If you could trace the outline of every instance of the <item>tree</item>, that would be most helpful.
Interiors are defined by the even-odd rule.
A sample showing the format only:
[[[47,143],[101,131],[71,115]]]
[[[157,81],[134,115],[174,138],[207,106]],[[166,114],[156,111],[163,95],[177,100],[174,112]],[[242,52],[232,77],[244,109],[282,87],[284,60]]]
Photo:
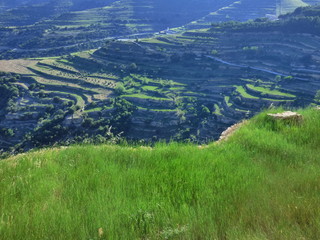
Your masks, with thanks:
[[[49,113],[52,113],[55,108],[53,104],[51,104],[47,106],[45,111]]]
[[[138,68],[137,65],[135,63],[131,63],[129,66],[129,70],[132,71],[138,70],[136,69]]]
[[[282,80],[282,77],[279,75],[277,75],[274,80],[277,84]]]
[[[315,101],[319,103],[320,103],[320,90],[318,90],[315,96]]]
[[[13,137],[15,134],[13,130],[13,129],[8,128],[4,128],[0,130],[0,134],[6,137]]]
[[[94,126],[94,119],[92,118],[86,118],[83,122],[82,126],[83,125],[85,127],[86,127],[90,128]]]
[[[201,107],[201,115],[202,117],[206,117],[210,115],[210,111],[209,108],[203,105]]]
[[[121,95],[125,93],[125,88],[123,84],[121,83],[120,83],[116,86],[115,91],[118,95]]]
[[[218,51],[216,50],[212,50],[211,53],[211,55],[218,55]]]
[[[57,103],[61,102],[61,98],[57,96],[56,95],[53,99],[54,104],[55,103]]]
[[[116,134],[123,132],[126,133],[130,127],[131,123],[131,117],[136,108],[133,104],[124,99],[118,98],[116,98],[114,103],[113,106],[112,118],[110,120],[110,124],[108,125],[112,126],[115,131]]]

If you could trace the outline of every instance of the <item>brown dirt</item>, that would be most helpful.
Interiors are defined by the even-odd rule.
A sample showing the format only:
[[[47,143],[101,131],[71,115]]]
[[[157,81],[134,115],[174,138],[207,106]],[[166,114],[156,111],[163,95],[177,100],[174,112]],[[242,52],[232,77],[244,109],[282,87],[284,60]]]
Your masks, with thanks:
[[[21,74],[32,74],[32,72],[26,68],[28,67],[32,67],[36,65],[39,61],[37,60],[19,59],[15,59],[17,60],[0,60],[0,71],[7,72],[9,72]]]

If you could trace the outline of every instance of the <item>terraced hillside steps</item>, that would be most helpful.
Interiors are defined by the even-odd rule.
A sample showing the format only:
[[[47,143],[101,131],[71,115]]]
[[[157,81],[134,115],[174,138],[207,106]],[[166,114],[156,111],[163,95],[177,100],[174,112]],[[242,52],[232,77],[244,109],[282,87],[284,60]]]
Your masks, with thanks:
[[[197,30],[164,32],[151,38],[108,40],[104,46],[99,49],[74,53],[53,58],[40,58],[36,60],[8,61],[5,71],[19,72],[20,76],[13,75],[10,81],[22,93],[10,103],[10,108],[5,108],[0,114],[0,128],[6,128],[12,136],[9,119],[14,118],[18,121],[11,126],[21,133],[14,137],[1,137],[3,141],[15,143],[19,137],[25,141],[29,141],[27,146],[34,144],[41,144],[43,136],[55,136],[51,139],[45,139],[47,143],[69,140],[73,138],[84,140],[80,136],[99,137],[98,141],[110,136],[108,130],[111,125],[116,135],[120,133],[132,140],[156,141],[159,136],[162,140],[197,141],[201,144],[218,138],[223,131],[234,124],[272,106],[281,106],[290,109],[317,103],[316,94],[320,87],[319,56],[320,40],[317,32],[306,34],[307,28],[293,28],[313,18],[303,16],[305,10],[309,14],[317,14],[318,8],[300,9],[298,22],[285,20],[294,18],[297,13],[275,22],[261,21],[242,23],[213,24],[210,28]],[[65,124],[64,120],[75,113],[84,118],[77,128],[71,124]],[[32,136],[27,135],[26,129],[18,126],[18,122],[31,124],[28,130]],[[289,24],[290,28],[283,29]]]
[[[306,5],[302,0],[282,0],[281,9],[275,0],[243,0],[239,1],[231,0],[217,0],[213,1],[203,0],[192,1],[188,0],[177,0],[173,2],[168,0],[122,0],[118,1],[112,0],[105,1],[97,0],[92,1],[60,0],[53,0],[41,5],[19,8],[0,13],[0,23],[3,27],[0,33],[1,42],[0,51],[0,58],[18,58],[60,55],[73,52],[101,47],[106,41],[116,38],[124,39],[151,36],[156,33],[165,32],[169,28],[168,34],[176,32],[178,27],[181,31],[186,28],[199,29],[210,26],[214,22],[236,20],[243,21],[263,17],[267,14],[276,15],[276,9],[280,9],[283,14],[297,7]],[[82,7],[75,7],[82,4]],[[23,38],[18,37],[22,34]]]
[[[174,82],[184,84],[182,92],[174,92],[183,103],[189,97],[193,97],[206,106],[215,106],[211,110],[215,117],[213,129],[222,129],[252,114],[259,109],[273,105],[287,105],[294,104],[300,92],[292,89],[302,86],[306,80],[317,85],[317,80],[310,76],[289,75],[289,69],[283,69],[280,65],[272,64],[268,61],[253,61],[243,57],[243,47],[235,48],[233,39],[247,38],[246,34],[237,34],[233,37],[219,38],[219,35],[205,31],[190,31],[182,35],[178,34],[154,39],[139,39],[139,46],[131,42],[111,42],[105,47],[95,52],[93,56],[104,64],[119,64],[135,62],[140,70],[145,69],[150,75],[145,74],[152,84],[159,87],[153,89],[157,93],[161,88],[154,76],[161,79],[168,79]],[[269,45],[276,45],[275,51],[282,46],[277,46],[276,38],[261,34],[269,50]],[[220,61],[212,61],[205,55],[209,49],[219,49],[220,58],[211,57]],[[170,60],[171,56],[182,52],[187,47],[197,54],[182,54],[177,57],[177,61]],[[290,48],[295,49],[298,43],[289,36],[282,40],[290,42]],[[306,91],[312,90],[305,84],[304,96],[312,98],[315,94],[314,90],[306,95]],[[275,78],[289,79],[281,85],[276,86]],[[261,36],[250,37],[252,41],[249,46],[257,43]],[[313,43],[312,48],[316,49],[317,44]],[[161,69],[161,72],[156,71],[152,69]],[[141,103],[148,100],[137,100]],[[297,51],[291,49],[290,54]],[[236,62],[230,63],[229,58]],[[147,108],[153,108],[151,103]],[[193,59],[192,64],[187,61]],[[180,45],[183,40],[185,45]],[[140,98],[146,98],[142,94]],[[207,126],[205,129],[210,132]],[[186,111],[186,116],[190,116]],[[273,55],[272,51],[268,54]]]
[[[196,29],[199,28],[209,27],[210,24],[214,22],[235,21],[246,21],[252,19],[260,18],[268,16],[277,16],[288,13],[294,11],[298,7],[303,7],[309,5],[301,0],[261,0],[257,1],[251,0],[242,0],[240,1],[234,1],[227,6],[225,6],[218,10],[207,15],[202,18],[187,25],[188,28]],[[319,4],[320,2],[319,0],[313,2],[309,2],[309,4]]]
[[[38,57],[40,54],[44,56],[62,54],[87,49],[96,48],[102,46],[106,40],[116,38],[133,38],[140,37],[141,34],[146,36],[164,30],[168,28],[179,27],[203,16],[231,2],[233,0],[222,0],[210,2],[206,0],[191,1],[189,0],[178,0],[173,2],[166,0],[123,0],[117,1],[112,0],[108,1],[104,1],[105,7],[90,8],[80,11],[69,11],[67,6],[65,14],[63,10],[59,15],[54,15],[47,14],[41,18],[42,10],[38,11],[33,8],[17,9],[18,13],[12,11],[5,14],[0,12],[0,25],[4,27],[0,34],[2,40],[0,48],[0,54],[4,57],[29,57],[31,56]],[[12,30],[9,26],[13,26],[19,25],[16,30],[24,34],[24,38],[19,38]],[[50,13],[55,11],[55,8],[44,5],[39,8],[49,8]],[[38,19],[40,14],[40,18],[38,24],[32,24],[33,17]],[[31,21],[28,26],[20,26],[27,19]],[[37,14],[28,15],[28,11],[32,12],[36,10]],[[69,2],[65,0],[60,0],[59,4]],[[93,7],[99,1],[92,2]],[[50,18],[46,20],[41,21],[42,18]],[[21,14],[21,11],[25,12],[25,16]],[[55,4],[54,1],[49,4]],[[18,20],[23,18],[23,21]]]

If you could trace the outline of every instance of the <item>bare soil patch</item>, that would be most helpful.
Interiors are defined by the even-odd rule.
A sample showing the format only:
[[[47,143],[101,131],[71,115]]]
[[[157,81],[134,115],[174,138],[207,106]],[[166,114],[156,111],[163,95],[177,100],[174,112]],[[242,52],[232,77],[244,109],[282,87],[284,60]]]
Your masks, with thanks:
[[[17,59],[13,60],[0,60],[0,71],[7,72],[9,72],[21,74],[33,74],[28,68],[28,67],[32,67],[36,65],[39,61],[38,60],[20,59]]]

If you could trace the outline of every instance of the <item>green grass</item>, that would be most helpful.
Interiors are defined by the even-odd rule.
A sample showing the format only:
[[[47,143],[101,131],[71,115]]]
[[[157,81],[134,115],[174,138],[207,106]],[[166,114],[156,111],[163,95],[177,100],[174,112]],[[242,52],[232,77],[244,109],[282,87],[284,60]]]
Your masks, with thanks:
[[[232,103],[230,103],[230,97],[229,96],[225,96],[224,98],[227,105],[230,107],[232,106]]]
[[[271,90],[268,88],[262,87],[258,87],[251,84],[247,84],[246,86],[250,89],[263,93],[277,96],[281,96],[294,98],[296,96],[291,94],[281,92],[278,90]]]
[[[136,94],[124,95],[121,97],[134,98],[149,99],[157,100],[166,101],[170,101],[170,99],[164,98],[155,97],[143,94],[138,93]]]
[[[279,239],[283,240],[302,239],[317,239],[320,235],[320,147],[320,111],[308,109],[299,111],[304,115],[304,121],[299,125],[271,121],[264,112],[253,119],[234,134],[228,141],[202,148],[192,145],[174,143],[170,144],[157,144],[154,148],[144,147],[107,145],[93,146],[87,145],[62,148],[46,149],[16,156],[0,162],[0,239],[185,239],[241,239],[246,240]]]
[[[76,100],[76,105],[81,106],[79,107],[84,107],[85,105],[85,100],[80,96],[79,95],[67,92],[55,91],[43,91],[46,93],[59,93],[57,94],[61,95],[59,94],[69,96],[71,98],[72,98]]]
[[[162,41],[156,38],[150,38],[146,39],[142,39],[141,41],[145,43],[146,43],[160,44],[161,46],[161,44],[166,45],[173,45],[173,44],[168,42]]]
[[[88,113],[93,112],[99,112],[103,110],[103,108],[101,107],[96,107],[98,108],[94,108],[87,110],[84,111]]]
[[[214,104],[215,110],[215,114],[220,115],[222,115],[221,110],[218,104]]]
[[[236,86],[237,93],[238,91],[239,93],[239,94],[245,98],[252,99],[258,99],[260,98],[251,95],[247,93],[244,87],[242,86]]]
[[[141,88],[145,91],[154,91],[158,90],[158,87],[156,86],[144,86]]]
[[[178,110],[174,109],[153,109],[141,107],[138,107],[138,109],[150,111],[157,112],[175,112]]]
[[[34,60],[44,60],[53,59],[54,60],[62,58],[59,56],[55,56],[53,57],[41,57],[33,58],[29,58],[27,59]]]

